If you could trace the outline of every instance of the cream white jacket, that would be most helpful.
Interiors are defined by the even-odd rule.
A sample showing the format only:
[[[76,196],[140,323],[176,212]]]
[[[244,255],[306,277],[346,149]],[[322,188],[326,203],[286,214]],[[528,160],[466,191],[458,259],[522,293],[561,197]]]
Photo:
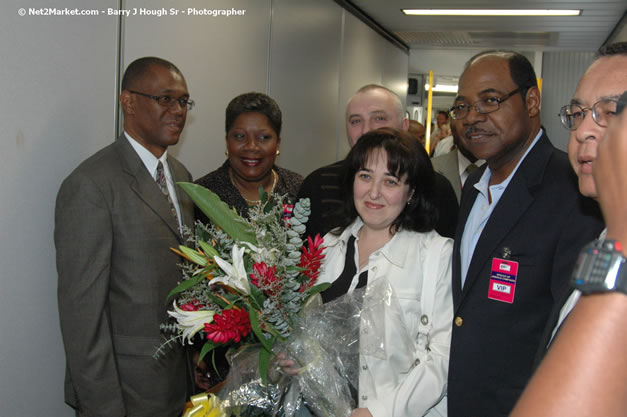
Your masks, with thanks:
[[[435,232],[419,233],[408,231],[399,231],[385,246],[371,254],[368,265],[368,287],[374,286],[379,278],[387,278],[400,305],[401,319],[386,315],[382,321],[385,326],[384,336],[379,335],[375,341],[383,340],[384,354],[369,355],[360,353],[359,407],[368,408],[374,417],[412,417],[428,415],[438,416],[446,413],[446,400],[442,401],[446,392],[453,309],[451,286],[451,266],[452,240],[442,237]],[[359,218],[339,235],[325,234],[326,255],[318,282],[332,282],[339,277],[344,267],[347,242],[351,235],[356,236],[363,224]],[[422,292],[424,279],[436,280],[432,316],[428,317],[422,312],[423,305]],[[428,255],[435,257],[433,264],[434,274],[425,277],[425,262]],[[363,316],[359,343],[367,347],[369,341]],[[357,286],[359,270],[351,283],[349,293]],[[442,248],[439,252],[428,249],[437,245]]]

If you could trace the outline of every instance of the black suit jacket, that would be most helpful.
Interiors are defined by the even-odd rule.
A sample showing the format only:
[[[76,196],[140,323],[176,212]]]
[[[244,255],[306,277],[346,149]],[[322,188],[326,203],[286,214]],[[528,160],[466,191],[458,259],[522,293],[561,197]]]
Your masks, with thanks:
[[[478,193],[474,186],[485,170],[485,166],[478,170],[468,179],[463,190],[453,255],[453,293],[455,314],[450,357],[448,392],[448,417],[487,417],[508,415],[532,373],[534,356],[551,309],[566,289],[571,272],[581,247],[596,236],[602,228],[600,212],[595,201],[580,196],[576,179],[565,153],[554,148],[547,137],[543,135],[525,158],[498,202],[479,238],[469,266],[464,288],[461,287],[460,254],[460,243],[465,224]],[[487,299],[492,258],[502,258],[506,247],[511,253],[510,260],[518,262],[517,284],[513,304]]]

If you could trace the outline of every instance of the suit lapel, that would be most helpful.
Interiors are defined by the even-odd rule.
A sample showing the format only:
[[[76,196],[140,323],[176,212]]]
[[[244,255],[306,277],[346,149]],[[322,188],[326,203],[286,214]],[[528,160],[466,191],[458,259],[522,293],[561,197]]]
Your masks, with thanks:
[[[470,291],[479,277],[481,271],[485,270],[484,266],[486,262],[490,262],[493,256],[501,257],[503,249],[499,247],[534,200],[533,192],[534,188],[541,184],[545,168],[552,154],[553,147],[544,133],[543,135],[531,150],[510,182],[490,217],[478,241],[470,263],[464,286],[461,290],[461,278],[454,284],[454,301],[455,299],[455,286],[461,291],[455,303],[456,309]],[[477,195],[478,191],[472,187],[474,193],[463,200],[460,209],[460,219],[464,219],[458,226],[458,237],[460,241],[464,226]],[[473,186],[477,181],[486,168],[482,167],[479,177],[473,176]],[[453,276],[461,277],[461,273]]]
[[[147,171],[143,163],[124,135],[123,133],[116,142],[117,149],[121,158],[124,171],[128,175],[131,188],[140,198],[149,207],[160,217],[178,239],[181,240],[176,221],[172,214],[168,201],[160,190],[157,184]]]

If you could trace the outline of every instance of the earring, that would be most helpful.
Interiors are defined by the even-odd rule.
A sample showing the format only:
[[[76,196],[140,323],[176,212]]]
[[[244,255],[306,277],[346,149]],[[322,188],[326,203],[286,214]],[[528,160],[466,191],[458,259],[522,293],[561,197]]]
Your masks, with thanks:
[[[407,201],[406,205],[409,206],[411,203],[411,199],[410,197]]]
[[[276,154],[278,157],[280,154],[280,149],[277,149]]]
[[[224,153],[227,158],[229,155],[228,148],[227,150],[226,148]]]

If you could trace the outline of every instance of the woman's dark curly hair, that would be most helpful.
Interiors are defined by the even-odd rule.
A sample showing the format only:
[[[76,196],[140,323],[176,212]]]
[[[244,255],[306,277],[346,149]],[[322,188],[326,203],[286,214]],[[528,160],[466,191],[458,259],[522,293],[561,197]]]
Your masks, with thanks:
[[[338,229],[334,229],[334,233],[338,234],[354,221],[359,215],[355,207],[353,195],[353,186],[356,173],[367,165],[369,158],[373,157],[376,150],[381,149],[387,154],[388,166],[388,171],[400,178],[407,174],[407,183],[414,192],[409,203],[391,225],[389,230],[393,233],[401,229],[419,232],[427,232],[434,229],[438,218],[438,214],[434,199],[435,189],[434,181],[435,175],[430,158],[421,144],[406,132],[390,128],[381,128],[367,133],[360,137],[347,156],[343,164],[342,193],[346,196],[341,215],[342,221]]]
[[[247,113],[254,112],[263,114],[267,117],[270,124],[279,137],[282,125],[282,113],[276,101],[264,93],[250,92],[239,95],[231,100],[226,109],[225,126],[227,135],[237,117],[243,113]]]

